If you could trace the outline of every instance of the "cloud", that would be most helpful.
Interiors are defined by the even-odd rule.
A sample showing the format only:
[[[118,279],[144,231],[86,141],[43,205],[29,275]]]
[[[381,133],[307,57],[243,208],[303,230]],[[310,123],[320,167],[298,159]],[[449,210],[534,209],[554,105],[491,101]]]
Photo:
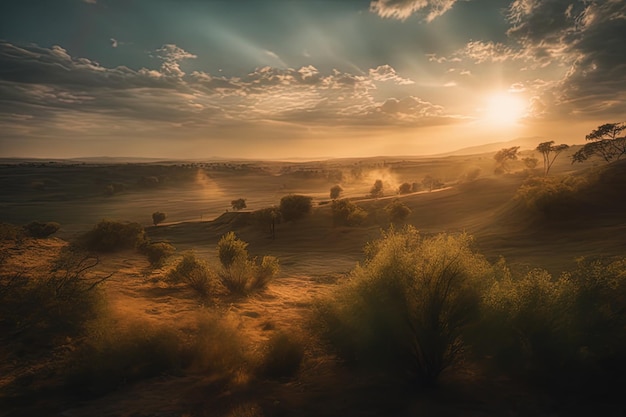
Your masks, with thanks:
[[[416,97],[398,95],[399,88],[414,82],[398,74],[392,66],[384,65],[369,70],[363,74],[354,74],[337,70],[323,72],[311,65],[295,68],[260,67],[245,75],[229,77],[196,70],[188,74],[180,68],[181,61],[195,59],[196,55],[172,44],[166,44],[151,54],[162,62],[155,68],[132,69],[124,66],[109,68],[87,58],[73,57],[61,46],[45,48],[34,45],[19,46],[0,40],[0,126],[7,137],[29,137],[33,135],[80,138],[98,135],[103,137],[145,134],[201,137],[231,129],[255,131],[271,124],[284,123],[304,129],[369,126],[384,129],[391,127],[414,126],[454,123],[456,118],[447,114],[443,108]],[[392,97],[385,91],[396,91]]]
[[[117,40],[113,38],[110,38],[111,45],[113,48],[117,48],[119,44]]]
[[[442,15],[452,8],[457,0],[373,0],[370,4],[370,11],[384,18],[389,18],[401,20],[405,20],[415,13],[425,14],[426,21],[430,22]]]
[[[545,64],[554,63],[568,68],[563,78],[546,93],[552,96],[555,109],[564,114],[573,114],[585,116],[594,116],[601,114],[623,117],[626,112],[626,58],[623,41],[626,37],[626,3],[620,0],[608,0],[601,2],[562,0],[515,0],[508,9],[508,17],[512,25],[508,32],[509,37],[517,41],[526,55]]]

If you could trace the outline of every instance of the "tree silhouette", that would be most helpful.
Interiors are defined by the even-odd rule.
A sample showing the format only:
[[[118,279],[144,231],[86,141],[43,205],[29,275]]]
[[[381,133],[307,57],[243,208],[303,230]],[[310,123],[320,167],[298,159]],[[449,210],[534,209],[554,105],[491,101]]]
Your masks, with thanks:
[[[371,189],[370,193],[371,197],[376,198],[382,197],[383,195],[383,184],[382,180],[378,179],[377,179]]]
[[[607,162],[615,160],[619,160],[622,156],[626,154],[626,136],[619,136],[626,128],[626,123],[608,123],[600,126],[587,135],[586,140],[590,142],[586,144],[572,156],[572,163],[577,162],[584,162],[592,156],[598,155]]]
[[[500,150],[493,156],[496,161],[496,168],[494,171],[496,174],[501,173],[508,172],[510,169],[508,165],[508,161],[513,160],[517,160],[518,156],[517,154],[520,147],[518,146],[508,148],[504,148]]]
[[[561,152],[569,148],[567,144],[553,145],[555,141],[548,141],[539,144],[535,149],[542,154],[543,158],[544,171],[544,175],[548,175],[549,171],[555,160]],[[551,154],[553,155],[551,159]]]
[[[330,198],[334,200],[340,197],[342,192],[343,192],[343,187],[342,189],[341,185],[338,184],[333,186],[330,189]]]

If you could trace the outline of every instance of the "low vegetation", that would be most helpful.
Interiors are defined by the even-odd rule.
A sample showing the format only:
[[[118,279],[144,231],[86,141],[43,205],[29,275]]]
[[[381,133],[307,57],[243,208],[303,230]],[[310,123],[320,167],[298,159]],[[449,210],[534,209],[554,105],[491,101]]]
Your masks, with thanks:
[[[24,226],[24,228],[29,236],[36,238],[46,238],[55,233],[60,229],[60,224],[55,222],[45,222],[45,223],[34,221]]]
[[[333,222],[333,226],[358,226],[362,224],[366,221],[368,215],[366,211],[354,203],[347,199],[333,200],[331,207]]]
[[[146,238],[144,229],[139,223],[129,222],[119,222],[108,220],[102,220],[94,226],[92,230],[84,234],[79,240],[79,244],[92,251],[99,252],[113,252],[123,250],[136,248],[145,242]]]
[[[206,298],[214,294],[217,284],[217,276],[205,262],[197,258],[193,252],[187,252],[183,257],[168,274],[168,280],[173,283],[183,283],[193,290],[202,298]]]
[[[385,210],[389,217],[390,223],[398,224],[404,222],[413,211],[404,203],[400,200],[396,198],[392,202],[385,206]]]
[[[336,296],[320,303],[317,307],[313,326],[341,357],[350,362],[410,377],[426,384],[433,384],[441,372],[454,362],[464,350],[463,331],[479,317],[481,290],[490,284],[490,269],[488,263],[471,249],[471,238],[466,235],[440,235],[429,238],[422,237],[414,228],[408,227],[401,231],[389,230],[382,238],[366,247],[367,258],[364,264],[354,270],[349,281],[337,291]]]
[[[307,196],[299,195],[287,195],[289,196],[282,197],[280,201],[279,209],[282,219],[289,221],[298,220],[311,212],[312,208],[312,198]]]
[[[218,257],[221,264],[221,268],[218,275],[222,283],[231,293],[241,295],[260,290],[266,287],[271,280],[277,275],[280,269],[278,259],[272,256],[265,256],[259,261],[255,258],[250,260],[247,248],[248,244],[237,238],[233,232],[229,232],[220,239],[217,246]]]

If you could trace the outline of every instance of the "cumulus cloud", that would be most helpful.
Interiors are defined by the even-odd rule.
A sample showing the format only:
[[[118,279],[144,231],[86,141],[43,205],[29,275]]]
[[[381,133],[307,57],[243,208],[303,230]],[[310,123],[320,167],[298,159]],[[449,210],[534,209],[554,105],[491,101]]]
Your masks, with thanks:
[[[430,22],[450,10],[457,0],[373,0],[370,4],[370,11],[384,18],[391,18],[401,20],[405,20],[415,13],[419,13],[425,15],[426,21]]]
[[[555,97],[554,103],[561,111],[584,115],[593,115],[598,113],[613,114],[621,117],[626,111],[626,57],[623,40],[626,39],[626,3],[620,0],[608,0],[601,2],[562,0],[515,0],[508,9],[508,17],[512,25],[508,32],[509,36],[519,42],[525,54],[546,63],[556,63],[569,68],[565,75],[549,93]]]
[[[109,68],[87,58],[73,57],[62,47],[43,48],[35,45],[19,46],[0,40],[0,124],[7,135],[26,135],[36,127],[40,132],[50,131],[59,134],[90,135],[99,130],[105,135],[108,129],[164,132],[170,129],[187,132],[194,131],[196,137],[213,129],[234,126],[258,126],[269,123],[286,122],[293,126],[356,127],[366,125],[384,128],[391,126],[412,126],[453,123],[455,118],[446,114],[443,108],[415,97],[407,96],[391,96],[384,94],[387,87],[408,85],[414,82],[398,74],[394,68],[386,65],[371,69],[362,75],[334,70],[325,73],[311,65],[295,69],[264,66],[240,77],[229,77],[196,70],[187,74],[180,67],[180,62],[197,56],[176,45],[166,44],[153,53],[162,62],[158,68],[132,69],[124,66]]]

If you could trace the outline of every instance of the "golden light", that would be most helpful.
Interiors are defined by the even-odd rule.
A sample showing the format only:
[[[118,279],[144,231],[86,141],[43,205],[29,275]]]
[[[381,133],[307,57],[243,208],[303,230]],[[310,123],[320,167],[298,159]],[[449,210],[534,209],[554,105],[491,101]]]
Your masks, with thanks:
[[[484,109],[484,120],[488,123],[492,125],[506,126],[515,125],[526,113],[528,104],[526,100],[518,94],[509,92],[499,92],[489,96],[486,101],[486,105]]]

